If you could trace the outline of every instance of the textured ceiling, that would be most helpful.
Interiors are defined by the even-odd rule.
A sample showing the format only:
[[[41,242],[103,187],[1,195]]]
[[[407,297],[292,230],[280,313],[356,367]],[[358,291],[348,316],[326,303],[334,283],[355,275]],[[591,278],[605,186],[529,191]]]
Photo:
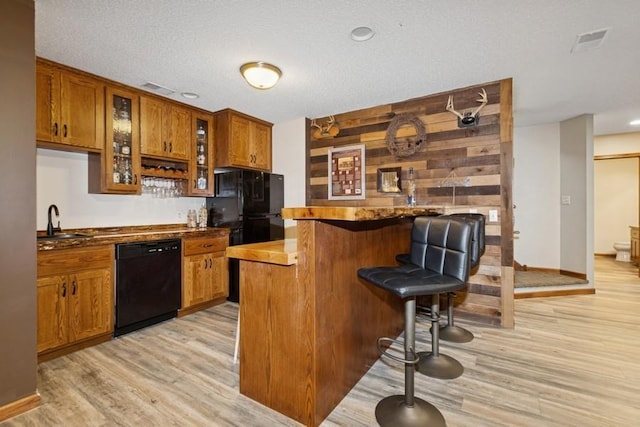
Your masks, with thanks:
[[[263,0],[36,0],[36,52],[39,56],[137,87],[147,80],[178,91],[169,97],[212,111],[228,107],[277,123],[304,116],[316,117],[375,106],[510,77],[514,84],[514,118],[516,127],[561,121],[587,112],[595,115],[595,134],[603,134],[638,131],[627,124],[631,119],[640,118],[640,7],[637,0],[466,0],[453,2],[430,0],[395,1],[383,0]],[[276,64],[283,70],[283,78],[275,88],[264,92],[252,88],[243,81],[238,70],[242,63],[259,59]],[[571,54],[571,48],[578,34],[607,27],[611,28],[601,47],[591,51]],[[370,26],[376,35],[368,42],[353,42],[349,37],[350,30],[359,26]],[[186,100],[178,94],[185,91],[201,94],[198,100]]]

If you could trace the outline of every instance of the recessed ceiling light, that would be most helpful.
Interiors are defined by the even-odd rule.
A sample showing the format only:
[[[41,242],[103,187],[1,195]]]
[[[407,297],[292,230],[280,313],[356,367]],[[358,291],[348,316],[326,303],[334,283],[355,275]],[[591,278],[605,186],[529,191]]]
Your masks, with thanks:
[[[367,27],[357,27],[351,31],[351,36],[352,40],[360,42],[369,40],[373,37],[375,33],[374,32],[371,28]]]
[[[182,91],[181,96],[188,99],[198,99],[199,97],[200,96],[196,93],[190,92],[183,92]]]
[[[633,126],[640,126],[640,119],[634,119],[636,120],[632,120],[629,124]]]

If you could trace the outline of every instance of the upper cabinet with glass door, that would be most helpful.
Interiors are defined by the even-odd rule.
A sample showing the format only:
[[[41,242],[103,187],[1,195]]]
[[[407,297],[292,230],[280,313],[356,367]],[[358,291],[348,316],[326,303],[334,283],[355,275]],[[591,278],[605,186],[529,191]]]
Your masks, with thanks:
[[[108,88],[106,90],[106,143],[98,166],[95,156],[90,160],[90,192],[139,194],[141,186],[140,169],[141,162],[140,155],[139,128],[139,97],[135,93],[120,89]],[[95,170],[99,165],[100,170],[99,177]],[[96,185],[98,178],[100,182],[99,192]]]
[[[214,144],[213,141],[213,115],[201,114],[194,111],[192,115],[193,126],[192,135],[194,135],[193,142],[191,145],[191,159],[189,167],[189,195],[195,195],[209,196],[213,195]]]

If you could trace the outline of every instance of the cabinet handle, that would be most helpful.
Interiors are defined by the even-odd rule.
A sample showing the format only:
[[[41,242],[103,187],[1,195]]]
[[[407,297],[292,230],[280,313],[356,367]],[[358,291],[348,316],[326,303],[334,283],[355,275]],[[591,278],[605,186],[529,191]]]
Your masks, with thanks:
[[[54,122],[53,130],[54,136],[58,136],[58,126],[57,121],[55,124]]]
[[[205,258],[204,263],[204,267],[206,270],[207,266],[207,261]]]
[[[167,143],[165,140],[163,144],[164,144],[164,146],[163,151],[167,151]]]
[[[63,126],[63,137],[67,137],[67,126],[65,123]]]
[[[212,268],[212,260],[210,257],[209,262],[209,268]]]
[[[134,185],[137,185],[138,183],[137,174],[134,174]]]
[[[62,286],[62,297],[66,297],[66,290],[67,292],[66,282],[64,282]]]
[[[203,244],[204,249],[205,248],[208,248],[213,246],[213,244],[207,243],[208,244]]]
[[[76,295],[76,282],[74,279],[72,282],[72,295]]]
[[[170,142],[169,145],[169,152],[172,153],[172,142]]]
[[[193,188],[196,189],[197,187],[197,182],[194,178],[194,184]]]

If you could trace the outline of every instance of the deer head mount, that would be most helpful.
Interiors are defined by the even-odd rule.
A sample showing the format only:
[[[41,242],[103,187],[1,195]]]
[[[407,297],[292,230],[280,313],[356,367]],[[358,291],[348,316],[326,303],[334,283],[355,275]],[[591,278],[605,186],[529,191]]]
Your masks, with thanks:
[[[339,129],[335,122],[335,118],[332,114],[324,125],[318,125],[314,118],[311,123],[311,127],[318,128],[313,132],[312,137],[316,139],[332,138],[338,135]]]
[[[483,88],[482,91],[477,94],[481,97],[476,101],[481,103],[480,105],[474,109],[464,110],[462,113],[455,110],[453,103],[453,96],[449,96],[446,108],[446,110],[452,113],[458,117],[458,127],[462,128],[467,127],[476,126],[479,121],[479,112],[488,102],[486,91]]]

